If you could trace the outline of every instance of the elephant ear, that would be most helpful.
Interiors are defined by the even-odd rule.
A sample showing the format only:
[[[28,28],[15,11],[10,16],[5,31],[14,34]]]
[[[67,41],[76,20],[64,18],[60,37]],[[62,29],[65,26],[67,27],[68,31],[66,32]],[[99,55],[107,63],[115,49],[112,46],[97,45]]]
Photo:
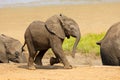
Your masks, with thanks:
[[[65,34],[61,24],[62,23],[61,20],[60,21],[57,15],[56,15],[54,16],[53,16],[50,18],[45,22],[46,26],[46,27],[48,30],[50,32],[58,36],[59,38],[64,39],[65,38]]]

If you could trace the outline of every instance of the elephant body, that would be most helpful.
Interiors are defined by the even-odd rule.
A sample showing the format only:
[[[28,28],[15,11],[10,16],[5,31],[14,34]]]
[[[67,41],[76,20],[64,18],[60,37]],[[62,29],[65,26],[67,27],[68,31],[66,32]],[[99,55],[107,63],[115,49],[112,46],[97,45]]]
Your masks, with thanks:
[[[119,66],[120,66],[120,22],[117,23],[111,26],[109,30],[107,32],[105,36],[101,41],[97,42],[98,45],[100,45],[100,51],[103,65]]]
[[[35,51],[36,51],[44,49],[46,49],[50,48],[49,38],[50,34],[49,33],[45,27],[45,26],[44,22],[38,21],[33,22],[31,25],[30,25],[26,31],[25,37],[27,40],[27,36],[29,40],[30,41],[35,44],[33,44]],[[43,33],[40,33],[41,32]]]
[[[23,54],[21,49],[22,45],[19,41],[15,39],[10,37],[3,34],[1,34],[0,37],[0,63],[9,63],[9,61],[15,62],[18,63],[27,62],[26,58],[24,52]]]
[[[6,54],[6,50],[3,42],[2,41],[1,39],[0,42],[0,63],[8,63],[7,55]]]
[[[50,60],[50,64],[52,65],[56,63],[60,63],[58,62],[62,61],[66,69],[67,68],[71,68],[71,66],[66,58],[64,54],[64,52],[62,48],[62,44],[64,40],[65,37],[69,37],[71,34],[71,32],[67,31],[67,29],[66,27],[66,30],[62,29],[64,28],[63,24],[59,18],[60,17],[62,17],[62,15],[58,16],[56,15],[51,17],[45,22],[40,21],[36,21],[32,22],[26,30],[25,35],[25,44],[22,46],[24,47],[26,43],[29,51],[29,56],[28,65],[29,69],[35,69],[34,65],[33,64],[35,61],[35,64],[40,65],[42,65],[42,58],[47,50],[50,48],[51,48],[54,53],[56,58],[52,57]],[[78,38],[74,46],[74,48],[73,52],[75,52],[75,49],[80,39],[80,34],[79,27],[76,22],[70,21],[74,23],[76,27],[75,28],[76,31],[78,35],[73,34],[75,38],[76,37],[78,36]],[[68,28],[69,27],[66,23],[65,26],[66,24]],[[73,28],[73,25],[71,22],[72,26]],[[65,18],[67,18],[66,15]],[[71,28],[70,30],[72,30]]]

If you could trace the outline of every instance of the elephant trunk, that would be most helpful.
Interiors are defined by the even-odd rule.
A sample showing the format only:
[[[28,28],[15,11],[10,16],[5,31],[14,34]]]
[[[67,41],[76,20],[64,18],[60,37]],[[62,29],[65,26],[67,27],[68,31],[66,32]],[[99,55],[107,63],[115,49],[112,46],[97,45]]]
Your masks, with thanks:
[[[18,63],[26,63],[27,61],[27,60],[20,57],[19,56]]]
[[[17,53],[20,54],[16,56],[16,59],[17,63],[26,63],[27,61],[26,57],[24,53],[25,52]]]
[[[76,48],[80,40],[81,34],[80,36],[80,32],[76,37],[76,40],[74,44],[72,53],[72,57],[75,58]]]
[[[19,56],[19,62],[22,63],[26,63],[27,61],[26,56],[24,54],[21,56]]]

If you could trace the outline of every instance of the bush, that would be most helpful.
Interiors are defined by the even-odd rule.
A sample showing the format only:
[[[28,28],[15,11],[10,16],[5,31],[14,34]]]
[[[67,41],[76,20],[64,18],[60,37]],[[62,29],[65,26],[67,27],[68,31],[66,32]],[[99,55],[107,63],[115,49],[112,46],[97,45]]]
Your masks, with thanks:
[[[77,51],[81,52],[82,53],[96,53],[94,54],[99,55],[100,51],[100,47],[97,45],[96,44],[97,41],[99,41],[104,37],[105,33],[95,34],[92,33],[82,36],[80,41],[77,47]],[[71,51],[75,41],[75,38],[71,37],[69,38],[71,39],[65,39],[64,43],[63,44],[63,49],[66,51]]]

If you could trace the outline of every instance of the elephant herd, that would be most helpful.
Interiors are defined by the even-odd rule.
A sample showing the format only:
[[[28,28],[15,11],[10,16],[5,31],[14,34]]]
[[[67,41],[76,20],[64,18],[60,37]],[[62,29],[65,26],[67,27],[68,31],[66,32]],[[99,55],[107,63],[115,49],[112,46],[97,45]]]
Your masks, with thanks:
[[[23,46],[19,41],[15,39],[10,37],[3,34],[0,35],[0,63],[9,63],[9,61],[15,62],[18,63],[26,63],[27,61],[26,57],[24,53],[24,46],[27,45],[28,50],[29,54],[28,63],[28,69],[35,69],[35,65],[42,66],[42,59],[44,55],[49,48],[51,48],[55,56],[50,58],[50,65],[53,65],[62,62],[64,66],[65,69],[71,69],[72,67],[68,61],[66,57],[62,48],[63,40],[67,37],[69,40],[70,36],[76,38],[73,48],[72,54],[71,54],[74,59],[75,56],[76,48],[80,40],[81,36],[79,25],[72,19],[68,17],[61,14],[59,15],[55,15],[47,19],[45,22],[41,21],[35,21],[30,24],[26,30],[24,36],[25,41]],[[105,36],[102,40],[96,43],[98,45],[100,45],[100,53],[103,65],[109,65],[120,66],[120,22],[119,22],[110,27]]]

